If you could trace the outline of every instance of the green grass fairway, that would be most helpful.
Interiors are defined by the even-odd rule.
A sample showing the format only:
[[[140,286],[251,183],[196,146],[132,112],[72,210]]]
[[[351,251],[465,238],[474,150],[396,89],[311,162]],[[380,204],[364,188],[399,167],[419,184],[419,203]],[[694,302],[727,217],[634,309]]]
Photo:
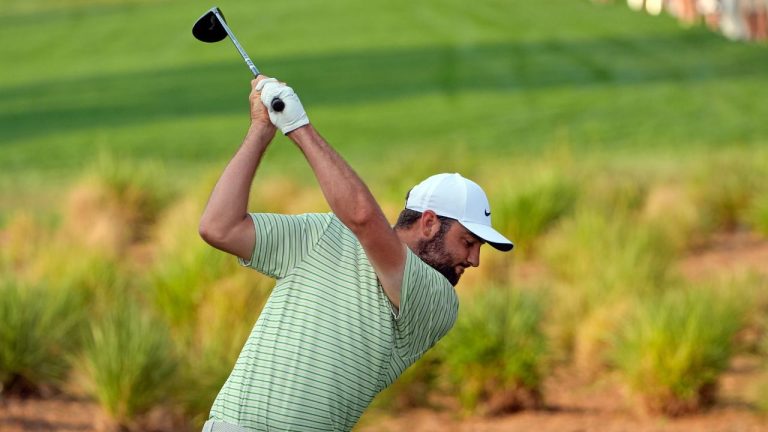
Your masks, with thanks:
[[[357,0],[269,2],[223,0],[218,3],[244,47],[264,73],[275,75],[295,86],[313,120],[328,139],[367,176],[377,176],[397,166],[419,166],[421,157],[437,162],[468,154],[474,164],[539,153],[567,145],[576,154],[685,154],[726,147],[755,148],[768,144],[768,52],[766,46],[732,43],[701,28],[683,29],[671,18],[634,13],[623,4],[597,5],[586,0],[362,1]],[[4,24],[0,29],[0,159],[0,202],[21,187],[48,186],[53,179],[66,179],[104,151],[124,157],[159,160],[176,175],[196,176],[192,170],[228,159],[247,128],[248,71],[229,40],[214,44],[199,43],[191,36],[191,26],[213,3],[175,0],[26,0],[0,9]],[[277,172],[303,163],[282,139],[266,158],[265,170]]]

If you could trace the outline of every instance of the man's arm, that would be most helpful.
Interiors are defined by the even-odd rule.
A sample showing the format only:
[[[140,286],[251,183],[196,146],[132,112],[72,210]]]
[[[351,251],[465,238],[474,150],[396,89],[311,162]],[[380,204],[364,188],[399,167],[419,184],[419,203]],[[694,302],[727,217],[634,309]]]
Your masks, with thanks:
[[[247,260],[251,258],[256,239],[255,230],[247,211],[250,189],[256,170],[267,147],[273,138],[276,130],[269,119],[267,111],[260,100],[260,93],[256,89],[256,85],[260,79],[252,80],[253,89],[250,94],[251,112],[251,125],[242,144],[223,172],[215,186],[201,218],[198,232],[205,241],[216,248]]]
[[[311,124],[307,124],[286,134],[303,152],[317,178],[323,193],[332,211],[355,235],[361,243],[373,267],[386,294],[395,307],[399,308],[401,288],[406,257],[405,246],[400,240],[390,225],[377,202],[362,180],[342,158],[319,134]]]

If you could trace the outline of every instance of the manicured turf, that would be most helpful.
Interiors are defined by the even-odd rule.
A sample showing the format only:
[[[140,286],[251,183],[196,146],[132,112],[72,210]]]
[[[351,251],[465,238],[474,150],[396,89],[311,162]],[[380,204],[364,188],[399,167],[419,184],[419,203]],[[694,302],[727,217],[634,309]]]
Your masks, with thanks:
[[[624,4],[598,5],[585,0],[496,0],[458,1],[356,0],[267,2],[225,0],[218,3],[244,47],[263,71],[293,84],[321,132],[358,168],[375,177],[396,165],[417,166],[422,155],[434,161],[454,153],[471,155],[472,162],[498,161],[521,154],[538,154],[565,145],[578,154],[608,153],[699,152],[725,147],[752,147],[768,145],[768,73],[768,47],[729,42],[703,28],[683,29],[671,18],[633,13]],[[212,3],[174,0],[30,0],[0,9],[0,59],[0,194],[7,197],[16,183],[45,184],[49,176],[70,176],[104,151],[126,157],[162,160],[176,175],[228,159],[247,128],[248,71],[229,41],[207,45],[191,37],[191,25]],[[301,164],[299,156],[282,141],[267,157],[275,172]]]

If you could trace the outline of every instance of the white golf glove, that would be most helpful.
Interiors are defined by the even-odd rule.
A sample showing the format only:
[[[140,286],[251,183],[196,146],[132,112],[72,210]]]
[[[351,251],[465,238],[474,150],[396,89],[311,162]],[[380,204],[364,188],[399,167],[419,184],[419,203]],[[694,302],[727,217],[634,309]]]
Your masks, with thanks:
[[[269,78],[260,81],[256,86],[256,90],[261,92],[261,101],[267,108],[271,122],[285,134],[287,134],[296,129],[309,123],[306,113],[298,97],[291,87],[278,82],[276,78]],[[274,98],[280,98],[286,106],[282,112],[277,112],[273,110],[271,105]]]

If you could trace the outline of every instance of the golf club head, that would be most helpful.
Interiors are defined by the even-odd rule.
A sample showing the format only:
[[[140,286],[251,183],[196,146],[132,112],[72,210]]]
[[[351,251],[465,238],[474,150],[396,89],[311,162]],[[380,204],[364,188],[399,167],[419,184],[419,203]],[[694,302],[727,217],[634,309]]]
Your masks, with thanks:
[[[224,17],[220,10],[216,7],[214,7],[198,19],[193,27],[192,32],[195,38],[201,41],[211,43],[221,41],[227,37],[227,33],[225,29],[214,13],[215,9],[224,20]]]
[[[235,46],[252,72],[254,77],[260,76],[260,72],[242,48],[239,43],[226,24],[226,20],[218,7],[213,7],[196,21],[193,27],[192,32],[195,38],[201,41],[211,43],[217,42],[223,40],[228,36]],[[282,112],[286,106],[280,98],[275,98],[270,105],[275,112]]]

